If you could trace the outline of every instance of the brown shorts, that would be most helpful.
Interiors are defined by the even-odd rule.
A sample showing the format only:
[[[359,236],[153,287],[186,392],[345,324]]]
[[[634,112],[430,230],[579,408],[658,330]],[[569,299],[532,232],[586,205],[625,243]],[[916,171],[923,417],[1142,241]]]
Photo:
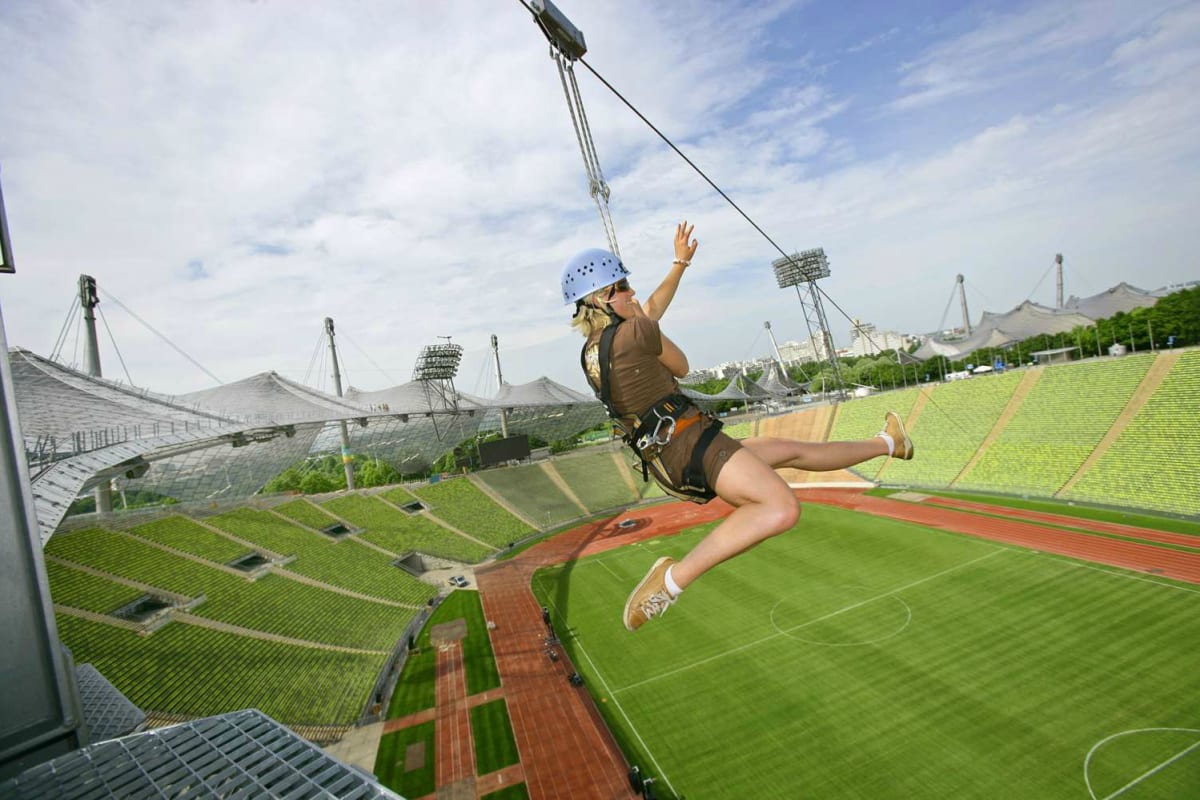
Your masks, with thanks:
[[[682,476],[691,458],[697,442],[702,432],[715,424],[712,419],[705,417],[699,422],[691,425],[679,432],[661,452],[660,459],[665,468],[672,483],[677,487],[683,484]],[[714,491],[719,473],[730,457],[742,447],[741,443],[722,432],[718,432],[704,454],[703,459],[704,473],[708,488]]]

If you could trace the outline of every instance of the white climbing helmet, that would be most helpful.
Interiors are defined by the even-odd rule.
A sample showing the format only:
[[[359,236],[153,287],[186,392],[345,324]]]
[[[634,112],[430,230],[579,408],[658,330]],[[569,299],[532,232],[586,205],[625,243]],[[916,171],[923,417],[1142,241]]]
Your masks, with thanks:
[[[564,305],[581,300],[592,292],[617,282],[630,274],[617,256],[608,251],[600,249],[587,249],[578,253],[567,262],[562,271],[561,283]]]

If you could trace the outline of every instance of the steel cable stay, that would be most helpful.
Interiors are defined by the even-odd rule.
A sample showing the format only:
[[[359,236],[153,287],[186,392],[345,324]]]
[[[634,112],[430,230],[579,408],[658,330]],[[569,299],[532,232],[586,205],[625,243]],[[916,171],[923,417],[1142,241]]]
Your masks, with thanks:
[[[153,327],[107,290],[102,290],[105,297],[114,302],[148,330],[154,334],[191,363],[219,384],[225,383],[184,351],[166,336]]]
[[[57,361],[60,357],[62,348],[65,344],[69,334],[70,326],[76,315],[80,313],[81,309],[77,295],[72,295],[72,299],[62,327],[56,340],[49,359]]]
[[[344,329],[340,331],[340,335],[352,344],[374,368],[392,383],[397,385],[401,382],[397,380],[375,362],[364,348],[362,348]],[[349,385],[349,377],[343,360],[342,367],[343,372],[346,373],[347,385]]]
[[[323,328],[318,336],[302,381],[305,385],[309,385],[309,380],[316,364],[318,355],[321,350],[325,335]]]
[[[101,307],[96,306],[105,329],[108,334],[114,350],[125,374],[130,386],[133,387],[134,383],[127,368],[121,352]]]

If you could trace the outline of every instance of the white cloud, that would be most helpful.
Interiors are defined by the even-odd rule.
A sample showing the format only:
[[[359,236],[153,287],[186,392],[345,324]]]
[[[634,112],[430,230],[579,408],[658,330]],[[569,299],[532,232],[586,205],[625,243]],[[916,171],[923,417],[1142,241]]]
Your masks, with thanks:
[[[225,381],[268,369],[303,378],[325,316],[372,356],[342,347],[354,385],[372,390],[407,378],[419,347],[447,334],[469,349],[460,387],[473,392],[490,372],[489,333],[500,337],[506,379],[519,383],[545,374],[579,388],[577,349],[556,285],[561,264],[573,251],[603,241],[558,79],[541,35],[516,3],[410,2],[338,6],[226,3],[28,4],[0,9],[1,158],[19,275],[0,277],[9,342],[49,354],[80,271],[90,275]],[[760,4],[736,13],[715,2],[666,7],[629,1],[564,7],[588,38],[588,61],[681,147],[786,250],[823,245],[834,265],[827,292],[849,312],[886,328],[932,330],[957,271],[1003,306],[1021,301],[1058,250],[1098,291],[1129,276],[1130,261],[1152,248],[1156,258],[1135,273],[1146,284],[1189,277],[1195,241],[1184,215],[1196,203],[1197,128],[1194,15],[1124,11],[1124,4],[1046,5],[981,19],[978,29],[904,54],[900,104],[940,99],[963,110],[963,124],[906,147],[904,114],[863,122],[859,99],[839,89],[841,62],[818,75],[806,65],[829,54],[781,55],[770,46],[806,23],[801,3]],[[674,223],[683,216],[696,223],[701,249],[666,323],[698,366],[767,352],[761,322],[770,318],[780,340],[804,336],[796,298],[773,285],[771,246],[581,66],[576,69],[612,199],[622,250],[644,295],[669,263]],[[1087,46],[1102,47],[1113,82],[985,120],[962,99],[989,79],[1048,70]],[[209,380],[113,305],[102,305],[135,381],[168,392],[200,388]],[[867,160],[857,156],[862,134],[898,143]],[[837,335],[849,324],[830,310]],[[110,351],[105,372],[120,374]]]

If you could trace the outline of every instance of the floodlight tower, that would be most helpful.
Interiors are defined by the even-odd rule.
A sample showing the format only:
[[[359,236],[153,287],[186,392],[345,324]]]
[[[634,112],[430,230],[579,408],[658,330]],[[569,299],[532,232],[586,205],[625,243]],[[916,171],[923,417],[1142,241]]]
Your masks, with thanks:
[[[821,300],[821,293],[816,284],[817,280],[831,276],[828,260],[822,248],[816,248],[779,258],[771,262],[779,288],[795,287],[805,315],[806,324],[817,361],[826,361],[832,369],[835,389],[839,398],[844,398],[845,390],[835,347]]]
[[[347,484],[347,489],[353,491],[355,487],[353,468],[353,462],[350,447],[347,424],[344,419],[339,422],[341,445],[341,453]],[[326,317],[324,321],[325,330],[328,338],[332,364],[333,376],[336,394],[339,398],[343,396],[342,384],[334,338],[334,324],[332,318]]]
[[[447,340],[444,344],[434,344],[423,347],[419,353],[413,372],[413,380],[422,382],[428,408],[431,416],[433,411],[447,411],[458,413],[458,397],[453,383],[463,354],[463,346],[450,343],[450,336],[438,336]]]

